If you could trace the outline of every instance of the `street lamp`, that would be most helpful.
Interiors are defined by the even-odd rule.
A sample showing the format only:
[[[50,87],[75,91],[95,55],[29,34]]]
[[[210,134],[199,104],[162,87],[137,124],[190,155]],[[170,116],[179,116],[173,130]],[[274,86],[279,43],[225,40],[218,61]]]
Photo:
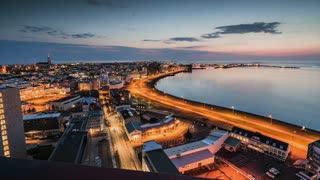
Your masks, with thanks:
[[[269,115],[270,120],[271,122],[271,126],[272,124],[272,115]]]
[[[232,112],[234,115],[234,106],[231,106]]]

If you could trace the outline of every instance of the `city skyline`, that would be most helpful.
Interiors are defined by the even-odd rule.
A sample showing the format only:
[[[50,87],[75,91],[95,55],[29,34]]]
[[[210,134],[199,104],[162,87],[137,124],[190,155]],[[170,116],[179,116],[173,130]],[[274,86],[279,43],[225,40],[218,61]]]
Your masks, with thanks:
[[[52,56],[53,62],[73,61],[134,60],[176,60],[180,61],[213,60],[289,60],[320,59],[320,26],[317,22],[320,12],[320,2],[316,1],[257,1],[226,1],[222,2],[216,1],[127,1],[99,0],[67,1],[31,1],[27,3],[19,0],[4,2],[0,9],[2,27],[0,31],[0,46],[2,50],[0,57],[2,64],[27,63],[33,63],[44,60],[49,52]]]

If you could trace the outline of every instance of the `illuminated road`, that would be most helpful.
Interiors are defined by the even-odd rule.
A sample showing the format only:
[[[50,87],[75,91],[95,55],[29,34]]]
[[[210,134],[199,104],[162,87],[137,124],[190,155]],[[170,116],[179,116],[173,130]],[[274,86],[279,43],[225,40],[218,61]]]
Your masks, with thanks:
[[[153,79],[158,78],[165,75],[170,73],[165,73],[156,75],[133,82],[127,89],[134,95],[146,98],[146,99],[160,103],[169,107],[171,107],[182,112],[194,113],[214,121],[219,121],[223,122],[249,130],[254,132],[257,131],[262,133],[268,136],[282,141],[287,142],[292,145],[292,154],[296,157],[305,158],[308,143],[320,139],[320,136],[316,135],[312,135],[304,131],[295,131],[286,126],[277,125],[267,122],[263,119],[255,118],[249,118],[242,115],[238,115],[231,113],[222,112],[216,109],[209,109],[202,106],[192,104],[187,102],[183,99],[179,99],[171,96],[166,96],[155,90],[147,87],[147,82]]]
[[[112,115],[108,117],[111,126],[109,128],[114,148],[116,148],[113,150],[117,150],[119,155],[120,161],[120,168],[122,169],[135,170],[141,170],[141,164],[133,149],[127,140],[125,131],[123,129],[117,116],[118,115]],[[104,109],[106,111],[105,106]]]

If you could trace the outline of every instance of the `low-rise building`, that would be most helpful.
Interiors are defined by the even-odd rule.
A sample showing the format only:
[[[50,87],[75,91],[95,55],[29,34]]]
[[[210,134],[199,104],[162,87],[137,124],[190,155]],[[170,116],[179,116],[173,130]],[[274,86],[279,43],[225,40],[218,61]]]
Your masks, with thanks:
[[[233,127],[232,132],[231,130],[230,136],[234,138],[239,139],[243,145],[249,148],[265,154],[281,161],[285,161],[290,151],[290,146],[289,144],[273,138],[271,138],[261,134],[262,133],[253,132],[236,127]]]
[[[88,118],[87,131],[89,131],[91,133],[98,133],[102,131],[103,131],[104,123],[103,112],[101,111],[91,111],[93,112],[89,112]]]
[[[52,102],[50,102],[50,109],[61,111],[66,111],[74,107],[75,107],[76,103],[77,103],[83,99],[83,97],[77,96],[69,96],[62,98]]]
[[[161,173],[176,174],[180,174],[176,167],[174,165],[164,152],[161,145],[156,143],[155,141],[148,141],[143,144],[142,155],[142,170],[148,172]]]
[[[147,136],[154,135],[156,134],[161,135],[173,130],[177,127],[180,122],[180,121],[173,117],[173,114],[168,115],[154,112],[147,112],[142,115],[142,118],[141,116],[135,109],[131,108],[127,108],[125,109],[121,108],[118,112],[121,120],[126,131],[126,133],[129,139],[133,141],[140,140],[144,139]]]
[[[117,107],[123,105],[129,105],[131,100],[131,95],[129,91],[120,89],[111,89],[109,95],[110,102],[112,106],[116,108]]]
[[[200,141],[190,143],[175,147],[163,150],[173,163],[180,173],[184,174],[187,171],[203,166],[214,163],[214,157],[215,153],[221,149],[222,145],[229,136],[227,131],[217,130],[211,132],[208,137]]]
[[[117,81],[111,81],[109,85],[109,89],[111,90],[112,89],[120,89],[124,87],[124,81],[120,80],[115,80]]]
[[[62,117],[60,113],[40,113],[36,114],[23,115],[24,128],[25,136],[30,138],[43,137],[53,135],[57,135],[61,133],[63,129],[62,130],[61,125]]]

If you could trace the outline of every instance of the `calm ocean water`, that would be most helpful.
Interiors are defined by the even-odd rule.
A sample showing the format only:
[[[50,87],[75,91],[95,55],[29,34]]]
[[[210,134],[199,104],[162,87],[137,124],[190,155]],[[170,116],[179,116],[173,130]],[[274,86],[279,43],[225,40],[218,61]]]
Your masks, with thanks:
[[[262,68],[247,68],[215,69],[211,68],[204,70],[195,70],[191,73],[182,73],[162,79],[157,83],[156,88],[170,94],[192,100],[221,106],[230,108],[232,105],[236,109],[265,116],[271,115],[276,119],[303,126],[320,131],[320,61],[309,62],[309,63],[299,61],[293,62],[284,61],[285,63],[277,61],[276,63],[265,62],[264,64],[292,65],[302,67],[298,69]]]

